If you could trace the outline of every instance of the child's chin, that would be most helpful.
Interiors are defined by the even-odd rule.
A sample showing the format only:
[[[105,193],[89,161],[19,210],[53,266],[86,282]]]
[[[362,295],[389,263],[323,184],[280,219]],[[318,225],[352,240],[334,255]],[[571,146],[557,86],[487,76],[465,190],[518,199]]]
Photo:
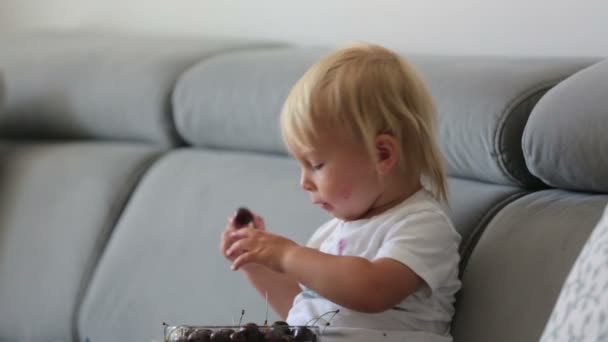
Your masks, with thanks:
[[[359,219],[355,216],[346,214],[345,213],[331,212],[332,215],[337,218],[344,221],[353,221]]]

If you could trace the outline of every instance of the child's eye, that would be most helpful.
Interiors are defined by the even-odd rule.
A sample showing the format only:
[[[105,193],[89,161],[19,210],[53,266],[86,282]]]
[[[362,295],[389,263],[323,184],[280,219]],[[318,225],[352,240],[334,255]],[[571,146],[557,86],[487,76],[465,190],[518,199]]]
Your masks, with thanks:
[[[314,170],[318,170],[322,169],[322,168],[324,165],[324,163],[320,163],[318,164],[314,164],[313,167]]]

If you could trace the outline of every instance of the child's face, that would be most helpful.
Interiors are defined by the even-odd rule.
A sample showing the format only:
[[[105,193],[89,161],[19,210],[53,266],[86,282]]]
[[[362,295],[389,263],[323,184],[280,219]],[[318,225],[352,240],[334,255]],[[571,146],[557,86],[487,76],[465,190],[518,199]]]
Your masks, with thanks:
[[[303,189],[309,192],[312,202],[319,205],[337,218],[348,220],[354,220],[362,218],[374,205],[382,193],[377,171],[376,165],[369,156],[363,144],[355,142],[351,139],[340,139],[335,137],[323,139],[313,151],[301,154],[293,153],[301,167],[301,173],[300,184]]]

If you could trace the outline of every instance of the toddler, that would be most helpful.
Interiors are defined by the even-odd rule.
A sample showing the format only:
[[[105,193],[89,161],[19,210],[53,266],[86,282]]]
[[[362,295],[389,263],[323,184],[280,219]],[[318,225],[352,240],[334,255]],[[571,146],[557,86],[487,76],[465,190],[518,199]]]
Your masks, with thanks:
[[[331,318],[330,327],[323,337],[323,341],[451,341],[450,325],[454,310],[454,297],[460,286],[458,271],[460,237],[440,204],[447,196],[446,175],[435,135],[436,121],[434,105],[427,89],[412,67],[396,53],[377,45],[363,44],[338,50],[314,64],[294,86],[285,102],[281,115],[281,129],[286,146],[301,166],[300,185],[309,194],[311,202],[321,207],[335,217],[315,231],[306,247],[267,231],[263,219],[257,215],[249,226],[238,230],[232,217],[223,233],[220,248],[225,257],[231,261],[233,270],[241,270],[261,295],[267,294],[271,307],[291,325],[305,325],[321,317],[316,325],[324,325]]]

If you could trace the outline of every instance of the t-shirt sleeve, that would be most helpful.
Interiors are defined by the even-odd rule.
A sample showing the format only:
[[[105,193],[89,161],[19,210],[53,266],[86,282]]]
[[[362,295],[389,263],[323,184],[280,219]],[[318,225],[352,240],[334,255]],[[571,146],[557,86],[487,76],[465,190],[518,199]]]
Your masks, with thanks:
[[[400,262],[408,267],[424,280],[432,292],[446,284],[449,280],[454,278],[454,273],[458,273],[460,235],[456,232],[451,223],[443,214],[429,210],[412,214],[394,224],[388,231],[380,249],[374,259],[390,258]]]

